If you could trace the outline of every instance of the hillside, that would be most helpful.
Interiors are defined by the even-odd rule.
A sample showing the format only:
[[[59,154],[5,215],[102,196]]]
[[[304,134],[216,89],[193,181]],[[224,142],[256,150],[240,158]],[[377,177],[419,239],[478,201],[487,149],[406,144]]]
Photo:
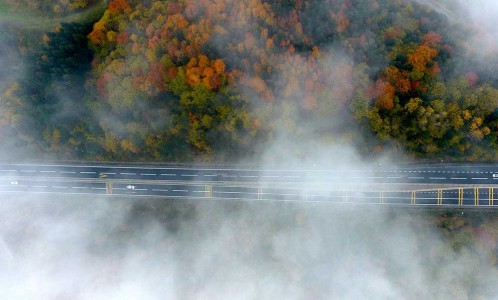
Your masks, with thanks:
[[[16,22],[5,22],[4,39],[10,43],[3,47],[22,62],[22,71],[17,64],[3,82],[1,126],[6,145],[30,150],[18,155],[28,157],[34,153],[65,159],[190,161],[233,161],[260,157],[272,142],[286,140],[297,157],[306,157],[308,148],[301,145],[351,145],[366,159],[393,152],[409,158],[479,161],[498,159],[498,102],[497,49],[493,34],[486,25],[475,20],[471,9],[464,5],[447,5],[453,1],[343,0],[311,1],[249,0],[155,1],[111,0],[99,20],[82,19],[77,22],[62,23],[49,31],[23,28]],[[39,0],[33,9],[41,10],[58,5],[57,1]],[[26,5],[23,1],[10,0],[11,4]],[[69,1],[66,8],[74,7],[78,1]],[[95,2],[86,1],[83,10]]]

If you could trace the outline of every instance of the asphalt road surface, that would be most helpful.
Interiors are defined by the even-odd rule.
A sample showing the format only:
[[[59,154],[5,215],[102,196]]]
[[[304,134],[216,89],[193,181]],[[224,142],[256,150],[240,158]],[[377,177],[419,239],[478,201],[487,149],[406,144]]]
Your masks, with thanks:
[[[0,164],[0,192],[85,194],[108,194],[119,195],[230,199],[286,201],[315,201],[363,203],[446,205],[494,205],[498,205],[498,191],[493,188],[498,182],[498,165],[488,164],[459,165],[455,164],[435,164],[391,166],[378,167],[369,169],[347,169],[327,170],[314,168],[302,169],[262,169],[199,167],[149,167],[127,166],[85,165]]]

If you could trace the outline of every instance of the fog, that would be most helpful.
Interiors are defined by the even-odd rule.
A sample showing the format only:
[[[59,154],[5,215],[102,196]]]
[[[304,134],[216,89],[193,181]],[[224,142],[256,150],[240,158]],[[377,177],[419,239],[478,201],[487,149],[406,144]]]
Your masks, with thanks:
[[[498,274],[493,255],[479,248],[454,248],[437,225],[421,211],[361,206],[343,206],[320,203],[263,203],[183,200],[179,201],[119,197],[87,196],[72,197],[37,195],[0,194],[0,295],[2,299],[225,299],[375,299],[495,299],[498,294]],[[337,138],[332,131],[324,140],[322,135],[301,136],[297,130],[306,127],[307,121],[294,111],[280,107],[290,124],[278,119],[273,126],[277,129],[268,141],[258,163],[263,166],[325,168],[367,168],[350,141]],[[472,3],[462,2],[473,22],[484,29],[486,45],[496,45],[496,35],[491,26],[497,6],[492,0]],[[346,98],[351,98],[354,91],[340,83],[356,84],[353,74],[331,74],[326,83]],[[319,63],[332,69],[339,64],[349,65],[352,59],[340,49],[325,49]],[[324,113],[341,109],[332,106],[337,99],[320,99]],[[449,9],[432,1],[418,1],[452,17]],[[300,102],[303,94],[275,96]],[[327,124],[334,130],[338,129],[344,120],[339,118]],[[259,99],[251,99],[255,109],[263,107]],[[119,127],[119,122],[110,118],[108,122]],[[299,61],[297,55],[290,60]],[[9,160],[5,153],[2,160]]]
[[[464,248],[455,252],[422,213],[364,207],[360,210],[332,205],[210,202],[206,203],[191,201],[177,202],[113,198],[77,197],[10,197],[2,196],[0,231],[3,240],[1,246],[0,290],[4,299],[422,299],[494,299],[498,292],[496,284],[498,273],[487,255]],[[178,217],[165,219],[160,212]]]
[[[431,7],[434,10],[444,15],[454,23],[464,25],[471,29],[471,33],[467,37],[468,47],[473,50],[472,55],[479,55],[480,63],[486,63],[483,60],[487,59],[489,55],[496,54],[498,42],[498,33],[495,27],[495,21],[498,14],[498,2],[491,0],[479,0],[475,1],[455,0],[414,0],[419,4]]]

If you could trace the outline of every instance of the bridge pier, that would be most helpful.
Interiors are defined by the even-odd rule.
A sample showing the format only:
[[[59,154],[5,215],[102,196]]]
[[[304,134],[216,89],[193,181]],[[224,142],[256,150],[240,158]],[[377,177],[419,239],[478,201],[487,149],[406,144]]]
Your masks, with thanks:
[[[443,203],[443,193],[442,189],[438,189],[437,192],[437,205],[442,205]]]
[[[463,188],[459,188],[458,191],[458,205],[461,206],[463,205],[463,195],[464,193]]]
[[[479,189],[480,188],[476,187],[474,189],[474,205],[477,206],[479,205]]]
[[[206,185],[205,188],[205,197],[208,198],[212,198],[213,196],[213,189],[212,185]]]
[[[494,188],[492,187],[490,187],[488,191],[489,198],[489,202],[488,204],[492,206],[493,204],[494,206]]]
[[[384,193],[382,190],[380,193],[380,204],[384,204]]]
[[[415,205],[416,203],[416,191],[412,191],[411,194],[411,203],[409,204]]]
[[[112,194],[112,186],[113,186],[112,182],[108,182],[110,181],[106,182],[106,194]]]

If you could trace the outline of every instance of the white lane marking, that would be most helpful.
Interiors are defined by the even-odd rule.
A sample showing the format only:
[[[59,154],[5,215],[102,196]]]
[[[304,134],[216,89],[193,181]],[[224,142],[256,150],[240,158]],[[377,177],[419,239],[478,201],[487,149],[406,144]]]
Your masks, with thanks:
[[[188,192],[188,190],[171,190],[174,192]]]
[[[473,180],[486,180],[489,178],[470,178]]]
[[[238,176],[236,175],[222,175],[222,177],[229,178],[235,178]]]
[[[206,174],[202,176],[209,177],[215,177],[219,175],[216,174]]]
[[[157,176],[157,174],[147,173],[142,173],[139,175],[146,176]]]
[[[116,175],[116,173],[110,172],[102,172],[99,174],[104,175]]]
[[[256,178],[259,176],[253,175],[240,175],[241,178]]]
[[[199,175],[196,174],[181,174],[182,177],[195,177]]]
[[[451,180],[466,180],[467,178],[456,177],[452,177]]]
[[[162,189],[152,189],[152,191],[167,192],[168,192],[168,190]]]
[[[108,188],[96,188],[92,187],[91,189],[96,190],[105,190]]]
[[[206,193],[206,191],[200,191],[194,190],[193,193]]]
[[[287,175],[282,177],[286,178],[301,178],[301,176],[295,175]]]
[[[56,173],[56,171],[54,170],[41,170],[40,173]]]
[[[38,171],[34,170],[20,170],[20,172],[27,173],[34,173]]]
[[[159,174],[162,176],[176,176],[176,174]]]
[[[213,194],[234,194],[251,195],[258,195],[258,193],[254,192],[255,193],[245,192],[229,191],[213,191]]]
[[[88,171],[82,171],[79,173],[84,174],[96,174],[96,172]],[[55,172],[54,170],[53,172]]]
[[[145,191],[149,189],[140,189],[136,188],[133,190],[138,191]]]
[[[404,177],[386,177],[389,179],[401,179]]]
[[[431,177],[428,179],[433,180],[444,180],[448,178],[444,177]]]
[[[302,197],[302,195],[298,194],[287,194],[281,193],[283,194],[277,193],[261,193],[262,195],[266,195],[281,196],[298,196]]]
[[[73,189],[85,189],[88,187],[70,187]]]
[[[118,174],[125,175],[138,175],[135,173],[126,172],[122,172]]]
[[[408,177],[408,179],[425,179],[425,177]]]
[[[66,189],[69,187],[61,186],[53,186],[53,188],[60,189]]]
[[[74,174],[77,172],[73,171],[60,171],[60,173],[67,174]]]
[[[35,188],[46,188],[49,186],[45,186],[44,186],[35,185],[31,187]]]

